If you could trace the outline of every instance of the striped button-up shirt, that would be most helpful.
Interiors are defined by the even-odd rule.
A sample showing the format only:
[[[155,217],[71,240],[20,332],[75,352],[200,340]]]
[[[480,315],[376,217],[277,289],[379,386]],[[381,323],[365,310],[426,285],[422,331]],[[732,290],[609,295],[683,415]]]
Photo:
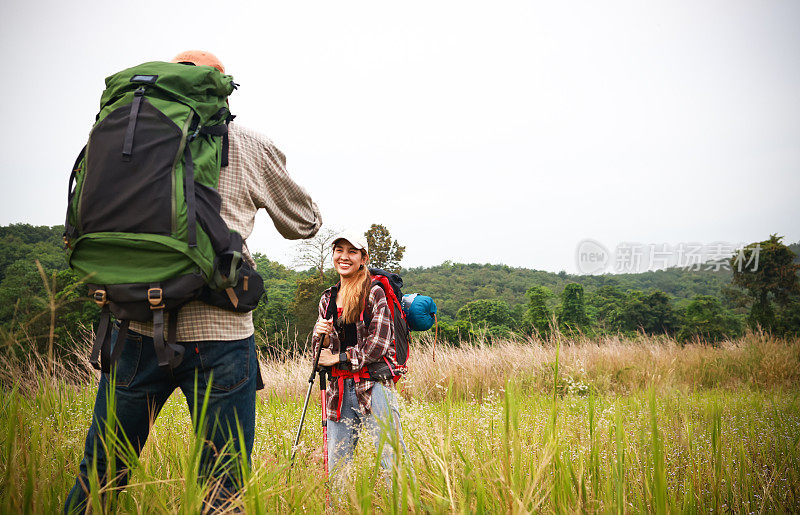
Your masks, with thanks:
[[[395,349],[392,344],[393,336],[393,327],[390,309],[383,288],[375,283],[370,290],[364,318],[368,319],[372,316],[368,327],[363,319],[356,322],[357,344],[345,350],[350,363],[335,365],[336,368],[352,371],[359,371],[367,365],[380,361],[386,357],[394,368],[398,368],[395,356]],[[327,389],[327,419],[337,421],[340,395],[340,386],[336,377],[331,377]],[[371,411],[371,392],[375,381],[368,379],[360,379],[355,385],[355,390],[362,413],[368,415]],[[331,295],[331,288],[322,294],[319,305],[319,316],[325,319]],[[331,352],[339,355],[341,342],[335,329],[329,337]],[[320,341],[316,332],[312,338],[315,355]],[[394,388],[394,383],[391,378],[380,382],[388,388]]]
[[[286,239],[310,238],[316,234],[322,223],[318,208],[306,191],[292,180],[286,169],[286,158],[267,137],[231,122],[229,126],[229,166],[221,169],[218,190],[222,200],[221,215],[229,229],[238,231],[245,240],[252,232],[257,211],[261,208],[266,210],[279,233]],[[178,313],[177,340],[183,342],[214,340],[228,341],[246,338],[255,333],[251,313],[238,313],[211,306],[200,301],[193,301],[182,307]],[[152,323],[131,322],[130,329],[152,337]],[[243,251],[244,259],[253,266],[255,265],[245,242]]]

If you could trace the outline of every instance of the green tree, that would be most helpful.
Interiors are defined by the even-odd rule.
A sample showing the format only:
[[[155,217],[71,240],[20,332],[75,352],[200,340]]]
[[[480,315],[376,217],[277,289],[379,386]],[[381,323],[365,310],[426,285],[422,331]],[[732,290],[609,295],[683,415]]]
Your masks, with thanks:
[[[547,305],[548,299],[553,296],[551,290],[544,286],[535,286],[528,289],[526,294],[529,299],[527,309],[524,316],[524,323],[540,335],[544,337],[549,336],[553,319],[553,314]]]
[[[699,338],[712,342],[737,335],[741,332],[738,320],[726,312],[720,302],[716,297],[705,295],[698,295],[687,305],[685,319],[683,326],[678,334],[678,338],[683,341]]]
[[[298,336],[302,340],[306,340],[311,337],[314,325],[318,317],[318,305],[322,294],[330,284],[333,284],[332,277],[327,276],[321,279],[317,274],[310,277],[297,280],[296,285],[295,294],[290,306],[290,312],[293,319]]]
[[[476,327],[487,331],[493,335],[506,335],[510,333],[515,326],[514,320],[510,308],[506,302],[486,299],[480,299],[469,302],[458,311],[457,316],[458,320],[467,322]]]
[[[69,350],[72,341],[69,336],[78,337],[81,330],[91,327],[96,321],[100,311],[87,296],[87,288],[76,274],[71,270],[55,270],[42,266],[43,277],[34,261],[19,260],[7,268],[8,273],[0,285],[0,320],[9,337],[16,340],[8,349],[22,356],[29,351],[56,353]],[[50,333],[52,328],[54,348],[49,348]]]
[[[271,261],[264,255],[256,252],[253,256],[258,272],[264,280],[265,286],[265,293],[253,313],[253,318],[256,334],[265,336],[268,341],[258,343],[266,343],[269,351],[279,348],[284,350],[290,347],[293,342],[294,320],[291,308],[297,286],[296,281],[304,275],[290,269],[277,262]]]
[[[677,329],[679,324],[678,317],[672,306],[670,299],[664,292],[656,290],[647,294],[637,290],[629,292],[615,313],[614,320],[616,329],[629,332],[642,331],[648,334],[673,334]]]
[[[559,322],[563,329],[570,331],[585,330],[588,325],[588,319],[586,315],[584,300],[584,288],[580,284],[574,283],[568,283],[562,293],[562,301],[559,319]]]
[[[621,331],[622,324],[621,315],[627,297],[625,293],[613,285],[605,284],[599,288],[594,292],[587,293],[586,297],[587,311],[587,317],[591,312],[591,316],[602,330],[613,332]]]
[[[399,272],[400,268],[400,264],[405,250],[405,246],[401,246],[396,240],[392,239],[391,235],[385,226],[378,224],[372,224],[369,230],[365,232],[370,254],[370,266],[380,268],[392,272]]]
[[[800,296],[794,296],[786,305],[782,307],[778,313],[777,321],[778,331],[785,336],[798,337],[800,336]]]
[[[457,346],[463,341],[471,341],[478,336],[472,331],[472,325],[468,322],[464,320],[460,320],[454,321],[448,318],[439,318],[439,338],[452,344]]]
[[[730,262],[733,271],[732,284],[747,291],[750,299],[750,308],[748,322],[752,328],[758,326],[771,330],[781,330],[777,323],[775,304],[782,311],[786,310],[800,293],[800,283],[798,279],[799,264],[794,263],[796,255],[781,241],[782,237],[772,234],[768,240],[753,243],[744,248],[742,252],[731,257]]]

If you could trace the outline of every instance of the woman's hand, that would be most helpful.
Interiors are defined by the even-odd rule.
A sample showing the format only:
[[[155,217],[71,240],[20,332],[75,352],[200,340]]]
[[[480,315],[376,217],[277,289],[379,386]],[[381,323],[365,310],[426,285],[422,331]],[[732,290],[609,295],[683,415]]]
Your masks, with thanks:
[[[333,323],[332,319],[326,320],[320,317],[317,321],[314,328],[314,334],[318,335],[322,343],[323,347],[328,347],[330,344],[330,339],[325,339],[325,336],[332,334],[333,328]]]
[[[319,366],[329,367],[335,365],[339,363],[339,354],[334,355],[330,349],[325,348],[321,350],[319,361]]]

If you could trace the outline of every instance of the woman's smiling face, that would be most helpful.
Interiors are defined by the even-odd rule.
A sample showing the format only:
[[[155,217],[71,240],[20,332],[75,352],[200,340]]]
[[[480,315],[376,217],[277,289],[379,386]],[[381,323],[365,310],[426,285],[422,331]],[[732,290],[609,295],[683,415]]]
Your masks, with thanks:
[[[362,250],[355,247],[347,240],[341,239],[334,243],[333,252],[333,260],[334,268],[341,277],[349,277],[358,272],[362,265],[366,266],[367,258],[365,254]]]

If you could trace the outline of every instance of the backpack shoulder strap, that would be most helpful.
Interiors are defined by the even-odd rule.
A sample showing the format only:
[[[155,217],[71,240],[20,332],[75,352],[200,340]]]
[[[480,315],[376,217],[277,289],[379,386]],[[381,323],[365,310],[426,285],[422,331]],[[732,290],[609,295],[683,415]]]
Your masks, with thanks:
[[[374,286],[380,286],[386,296],[386,298],[392,320],[394,319],[394,310],[392,306],[392,297],[394,297],[392,288],[385,276],[374,276],[370,286],[370,290],[365,301],[365,306],[362,315],[364,322],[367,327],[371,324],[372,318],[372,310],[369,301],[369,297]]]
[[[330,295],[328,305],[326,311],[325,318],[329,319],[333,318],[334,323],[338,317],[338,312],[337,307],[336,300],[338,293],[339,287],[338,283],[329,289]]]
[[[67,205],[67,212],[64,226],[65,226],[64,236],[66,245],[68,240],[74,238],[76,233],[76,228],[72,227],[70,223],[70,217],[71,205],[74,192],[73,191],[73,185],[74,185],[81,160],[84,158],[87,146],[85,144],[83,148],[80,152],[72,168],[68,184]]]
[[[213,136],[222,136],[221,162],[221,167],[223,168],[229,166],[229,140],[228,136],[230,123],[237,115],[228,114],[223,123],[216,125],[202,127],[199,132],[202,134],[207,134]]]

